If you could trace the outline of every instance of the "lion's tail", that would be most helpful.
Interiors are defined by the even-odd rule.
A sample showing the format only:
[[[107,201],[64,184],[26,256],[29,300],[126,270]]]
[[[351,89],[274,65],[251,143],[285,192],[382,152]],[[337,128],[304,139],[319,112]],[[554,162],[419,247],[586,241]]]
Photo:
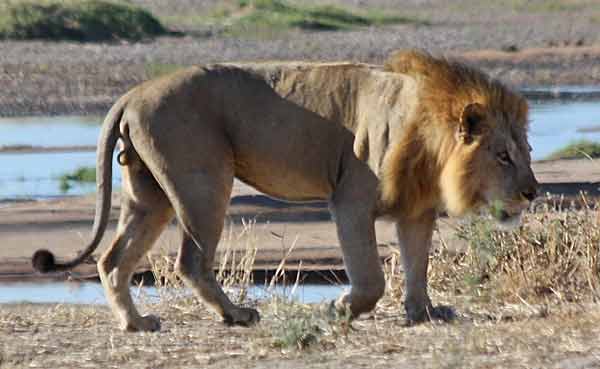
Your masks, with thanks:
[[[90,256],[98,246],[107,227],[111,205],[112,179],[112,165],[113,155],[117,141],[120,135],[119,128],[121,120],[128,98],[121,98],[110,110],[105,118],[100,136],[98,141],[97,154],[97,180],[96,208],[92,234],[93,238],[83,252],[72,260],[62,263],[57,263],[53,255],[50,251],[42,249],[36,251],[32,258],[32,262],[34,269],[43,273],[67,270],[72,268],[80,264]]]

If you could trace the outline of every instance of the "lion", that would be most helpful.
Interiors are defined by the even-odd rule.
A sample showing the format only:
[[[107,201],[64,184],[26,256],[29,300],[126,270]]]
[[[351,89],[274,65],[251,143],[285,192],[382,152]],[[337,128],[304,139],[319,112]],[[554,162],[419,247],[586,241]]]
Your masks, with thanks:
[[[356,317],[373,309],[384,293],[385,279],[377,249],[374,221],[380,217],[395,222],[406,278],[405,306],[408,323],[452,318],[452,308],[432,305],[427,290],[428,255],[436,218],[441,211],[458,217],[488,207],[501,224],[514,222],[535,197],[538,184],[530,166],[530,148],[527,141],[528,105],[523,97],[476,69],[458,61],[436,57],[422,51],[407,50],[394,53],[383,67],[357,63],[264,62],[260,63],[231,63],[196,66],[141,84],[122,96],[107,113],[98,142],[96,211],[92,240],[80,256],[60,264],[48,250],[37,250],[32,263],[41,272],[65,270],[76,266],[92,254],[106,230],[111,200],[111,169],[114,149],[120,140],[118,161],[122,168],[122,204],[115,240],[98,261],[98,272],[111,308],[122,329],[130,331],[159,331],[160,319],[152,315],[141,316],[133,304],[128,287],[138,261],[146,254],[167,224],[176,217],[183,234],[176,261],[176,272],[195,294],[217,312],[227,324],[247,326],[259,321],[258,311],[233,304],[218,284],[213,269],[215,250],[220,239],[234,177],[270,196],[289,201],[327,200],[336,226],[351,289],[337,299],[334,306]]]

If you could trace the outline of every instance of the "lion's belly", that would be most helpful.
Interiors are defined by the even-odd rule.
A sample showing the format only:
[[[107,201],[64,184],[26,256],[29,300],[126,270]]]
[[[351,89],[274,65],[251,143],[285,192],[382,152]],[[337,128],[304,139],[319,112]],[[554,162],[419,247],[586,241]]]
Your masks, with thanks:
[[[332,185],[328,180],[326,171],[319,168],[315,165],[311,169],[302,163],[297,163],[298,159],[294,160],[289,156],[272,154],[256,158],[259,160],[246,160],[236,161],[235,168],[235,174],[237,178],[269,196],[285,200],[294,201],[324,200],[328,199],[333,189]]]
[[[246,138],[234,143],[234,164],[236,177],[268,195],[287,200],[305,200],[328,199],[335,188],[340,168],[341,153],[343,149],[342,132],[332,132],[338,129],[331,123],[325,123],[316,129],[317,133],[311,131],[311,122],[303,121],[296,124],[285,122],[280,123],[276,129],[266,124],[255,124],[252,130],[245,135]],[[281,133],[273,133],[281,129]]]

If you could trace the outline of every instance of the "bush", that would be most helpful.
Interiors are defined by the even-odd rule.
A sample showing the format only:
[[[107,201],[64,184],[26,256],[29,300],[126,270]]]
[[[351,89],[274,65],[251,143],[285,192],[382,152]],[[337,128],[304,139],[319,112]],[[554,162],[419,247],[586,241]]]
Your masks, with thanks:
[[[600,143],[598,143],[583,139],[583,140],[576,141],[569,144],[565,147],[556,151],[548,156],[548,159],[570,159],[593,158],[600,158]]]
[[[71,40],[83,42],[113,41],[121,39],[132,40],[138,40],[163,35],[167,32],[160,22],[148,12],[136,6],[111,2],[102,0],[49,0],[45,1],[13,1],[0,5],[0,38],[24,40],[38,39],[51,40]]]
[[[596,301],[600,296],[600,219],[597,215],[598,205],[591,199],[582,196],[582,201],[585,205],[580,210],[570,209],[564,211],[548,210],[538,213],[526,213],[523,224],[517,229],[511,232],[499,231],[489,220],[477,219],[459,228],[459,236],[469,243],[470,248],[461,262],[466,264],[470,279],[479,289],[479,295],[486,288],[507,301],[512,298],[519,297],[532,301],[553,296],[566,301],[578,301],[591,297]]]
[[[264,29],[278,30],[293,29],[299,29],[321,31],[346,30],[358,27],[413,22],[419,21],[392,14],[385,14],[377,11],[355,12],[331,5],[304,6],[280,0],[241,0],[233,8],[225,9],[214,15],[213,21],[224,26],[226,31],[234,35],[245,35],[249,30]]]
[[[72,187],[72,182],[83,183],[92,183],[96,181],[96,171],[94,167],[80,167],[71,173],[62,174],[59,178],[61,191],[66,192]]]

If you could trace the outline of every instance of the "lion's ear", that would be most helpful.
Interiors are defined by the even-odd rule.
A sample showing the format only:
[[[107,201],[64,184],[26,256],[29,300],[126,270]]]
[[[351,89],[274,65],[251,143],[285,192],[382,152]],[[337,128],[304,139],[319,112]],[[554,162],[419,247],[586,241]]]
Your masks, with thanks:
[[[473,140],[473,136],[480,135],[484,132],[484,126],[487,115],[485,108],[482,104],[476,103],[470,103],[464,107],[463,111],[462,111],[457,131],[457,139],[463,143],[468,144]]]

